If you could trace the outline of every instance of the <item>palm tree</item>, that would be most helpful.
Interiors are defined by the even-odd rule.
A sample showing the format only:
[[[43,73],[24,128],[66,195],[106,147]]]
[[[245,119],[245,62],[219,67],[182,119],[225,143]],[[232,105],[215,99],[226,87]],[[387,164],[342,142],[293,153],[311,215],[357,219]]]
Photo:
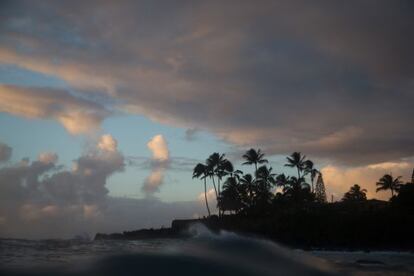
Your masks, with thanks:
[[[298,179],[302,178],[301,177],[300,172],[302,172],[305,168],[305,160],[306,156],[304,155],[302,156],[300,152],[293,152],[288,158],[287,156],[288,163],[284,165],[290,167],[296,167],[297,169],[298,175]]]
[[[222,171],[221,174],[222,176],[229,175],[231,177],[235,176],[233,177],[239,178],[242,173],[243,175],[243,172],[239,170],[234,170],[234,166],[233,165],[229,160],[225,159],[224,159],[222,163],[220,165],[220,169],[218,170]]]
[[[227,175],[231,173],[232,174],[237,172],[238,175],[239,171],[234,172],[234,168],[232,164],[229,160],[225,159],[225,154],[221,154],[216,152],[212,154],[207,158],[206,163],[209,168],[209,175],[212,179],[216,194],[217,202],[218,203],[219,203],[219,199],[221,195],[221,187],[220,183],[222,178]],[[216,190],[215,180],[214,176],[217,176],[217,188]],[[219,204],[218,207],[219,215],[221,215],[221,211],[220,206]]]
[[[300,202],[306,200],[312,200],[312,195],[310,192],[310,186],[307,182],[306,184],[304,177],[298,178],[294,177],[290,177],[289,180],[283,188],[284,196],[288,197],[289,198],[295,202]]]
[[[264,165],[258,168],[256,176],[257,186],[257,198],[260,204],[263,205],[269,203],[270,203],[271,199],[273,195],[270,191],[271,187],[276,184],[275,178],[276,174],[272,173],[272,168]]]
[[[208,176],[208,169],[206,165],[199,163],[195,166],[195,167],[193,171],[193,178],[200,178],[204,180],[204,188],[205,202],[208,213],[209,218],[211,214],[210,211],[208,203],[207,194],[207,190],[206,179]]]
[[[310,174],[311,182],[311,192],[314,192],[314,181],[316,177],[319,172],[314,166],[314,165],[313,161],[309,160],[307,160],[304,162],[304,166],[305,174]]]
[[[234,177],[228,177],[224,183],[222,193],[220,194],[219,203],[220,208],[223,212],[228,211],[235,211],[236,213],[240,211],[243,207],[242,195],[240,186],[237,177],[232,176]]]
[[[272,173],[273,168],[272,167],[268,167],[265,165],[258,168],[256,176],[257,181],[261,181],[265,183],[270,186],[275,184],[275,180],[276,174],[274,173]]]
[[[342,199],[343,202],[359,202],[367,200],[366,194],[367,190],[365,189],[361,189],[361,187],[357,184],[356,184],[352,186],[349,191],[345,193]]]
[[[247,201],[248,203],[249,204],[247,205],[252,206],[254,197],[254,187],[256,183],[251,174],[245,174],[240,180],[240,182],[242,186],[247,192],[245,193],[247,197],[246,203]]]
[[[220,181],[222,177],[226,175],[225,166],[229,167],[229,162],[232,168],[233,167],[231,163],[226,159],[224,158],[226,154],[221,154],[216,152],[216,153],[211,154],[206,161],[207,165],[210,169],[210,176],[212,177],[214,185],[215,185],[214,175],[215,176],[217,176],[217,181],[218,179],[217,187],[218,189],[217,198],[220,194]]]
[[[210,164],[207,163],[206,166],[206,170],[207,176],[211,178],[213,182],[214,192],[215,190],[216,199],[218,199],[218,195],[219,196],[215,182],[215,178],[214,178],[215,176],[214,167]]]
[[[277,175],[276,180],[276,185],[280,187],[284,187],[285,186],[289,183],[290,179],[290,177],[285,175],[284,173]]]
[[[394,178],[391,175],[387,174],[382,177],[379,180],[376,184],[378,186],[376,190],[376,192],[383,190],[391,190],[391,194],[393,198],[394,195],[394,191],[398,191],[401,185],[402,185],[401,176]]]
[[[249,165],[254,164],[255,166],[255,174],[257,174],[257,169],[258,171],[257,164],[269,163],[267,159],[264,159],[265,154],[260,151],[262,150],[258,149],[256,152],[256,150],[252,148],[247,151],[246,152],[242,157],[247,161],[242,164],[244,165],[248,164]]]

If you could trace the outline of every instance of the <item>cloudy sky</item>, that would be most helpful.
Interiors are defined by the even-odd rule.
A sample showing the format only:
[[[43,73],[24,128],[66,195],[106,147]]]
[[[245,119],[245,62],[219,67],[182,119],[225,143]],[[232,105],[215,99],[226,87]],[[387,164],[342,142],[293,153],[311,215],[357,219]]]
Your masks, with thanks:
[[[325,1],[0,1],[0,236],[67,236],[84,232],[132,229],[138,227],[167,225],[172,217],[205,215],[205,211],[199,201],[203,183],[191,179],[191,168],[214,151],[224,152],[236,164],[240,164],[241,153],[251,147],[260,148],[266,152],[275,171],[290,173],[284,166],[284,156],[298,150],[314,160],[323,173],[328,192],[338,198],[355,182],[367,188],[369,197],[387,198],[387,193],[375,194],[375,181],[385,173],[410,177],[414,163],[414,36],[414,3],[409,1]],[[58,223],[62,227],[52,233],[45,230]],[[22,225],[33,225],[30,233]],[[252,168],[242,167],[248,173]]]

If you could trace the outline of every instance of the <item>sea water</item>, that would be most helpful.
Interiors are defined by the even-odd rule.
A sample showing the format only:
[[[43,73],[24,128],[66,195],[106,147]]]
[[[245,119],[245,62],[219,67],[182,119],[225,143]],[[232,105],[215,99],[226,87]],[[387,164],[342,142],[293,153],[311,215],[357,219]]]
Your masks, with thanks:
[[[386,252],[370,252],[310,251],[294,250],[282,247],[270,241],[244,237],[232,233],[224,232],[215,235],[202,226],[198,225],[192,229],[193,237],[184,239],[152,239],[136,241],[120,240],[107,240],[93,241],[84,239],[62,240],[28,240],[0,239],[0,275],[157,275],[236,275],[240,276],[249,275],[414,275],[414,254],[410,253]]]

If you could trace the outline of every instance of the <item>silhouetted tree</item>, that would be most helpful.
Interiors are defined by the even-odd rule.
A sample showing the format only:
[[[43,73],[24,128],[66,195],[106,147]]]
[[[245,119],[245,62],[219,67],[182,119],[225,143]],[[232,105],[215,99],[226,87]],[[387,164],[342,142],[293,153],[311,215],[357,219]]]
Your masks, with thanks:
[[[304,166],[305,174],[310,174],[311,182],[311,192],[314,192],[314,181],[316,177],[319,172],[314,166],[314,164],[311,160],[307,160],[304,162]]]
[[[208,176],[208,169],[206,165],[199,163],[195,166],[195,167],[193,171],[193,178],[199,178],[203,179],[204,183],[204,188],[205,202],[208,213],[208,217],[209,216],[211,215],[207,197],[207,188],[206,179]]]
[[[379,180],[376,184],[377,186],[376,192],[384,190],[390,190],[391,192],[391,198],[394,197],[394,192],[398,191],[402,183],[401,178],[401,176],[399,176],[394,179],[391,175],[387,174],[382,177]]]
[[[215,171],[213,166],[207,162],[206,166],[207,174],[210,179],[212,179],[213,185],[213,186],[215,193],[216,198],[217,200],[219,195],[218,193],[215,181]]]
[[[290,177],[285,175],[284,173],[277,175],[276,180],[275,178],[276,182],[275,180],[277,186],[282,188],[288,184],[290,179]]]
[[[220,170],[222,170],[221,174],[224,176],[226,175],[230,175],[230,177],[234,177],[238,178],[244,173],[240,170],[235,170],[233,165],[229,160],[225,159],[224,159],[220,166]]]
[[[319,173],[315,188],[315,200],[318,202],[322,203],[326,203],[327,201],[326,193],[325,188],[324,182],[321,173]]]
[[[313,196],[311,192],[310,191],[310,186],[305,180],[303,177],[299,178],[294,177],[290,177],[289,179],[283,188],[284,195],[283,196],[289,200],[294,202],[297,203],[301,203],[305,201],[311,201],[313,200]]]
[[[301,177],[301,173],[305,168],[305,160],[306,156],[302,156],[300,152],[295,152],[288,156],[287,159],[288,163],[284,165],[286,166],[291,167],[296,167],[298,175],[298,179],[302,178]]]
[[[244,196],[245,196],[244,200],[247,205],[251,207],[253,205],[253,201],[255,196],[255,188],[256,182],[254,178],[253,178],[251,174],[245,174],[240,180],[240,184],[241,184],[243,189],[245,192]]]
[[[405,185],[401,185],[399,191],[398,195],[394,198],[393,203],[395,203],[400,206],[412,212],[414,209],[414,183],[406,183]]]
[[[257,164],[269,163],[267,159],[264,159],[265,154],[260,151],[262,150],[258,149],[257,151],[251,147],[242,157],[247,161],[242,164],[245,165],[247,164],[250,165],[254,164],[255,166],[255,174],[257,174],[257,170],[258,170]]]
[[[342,199],[343,202],[362,202],[367,200],[366,194],[367,190],[365,189],[361,189],[361,187],[357,184],[356,184],[352,186],[349,191],[345,193]]]
[[[226,211],[232,211],[239,212],[243,207],[242,195],[242,191],[237,179],[237,177],[232,176],[234,177],[228,177],[224,183],[223,185],[223,189],[220,195],[219,204],[221,210]]]
[[[256,186],[255,205],[260,205],[260,207],[263,207],[271,203],[272,198],[273,194],[271,193],[271,189],[275,184],[275,178],[276,174],[272,173],[272,167],[262,166],[258,168],[256,175]]]
[[[217,191],[218,189],[217,197],[219,196],[220,192],[220,181],[225,174],[226,174],[223,166],[226,162],[225,155],[216,152],[216,153],[211,154],[206,161],[207,166],[210,168],[210,173],[213,180],[214,186],[215,184],[214,176],[217,176],[217,181],[218,179],[217,186]]]
[[[414,167],[413,170],[411,179],[411,183],[414,184]]]
[[[217,202],[219,202],[219,198],[221,193],[221,187],[220,183],[222,178],[230,173],[233,174],[234,168],[232,164],[229,160],[225,159],[225,154],[221,154],[216,152],[216,153],[211,154],[206,161],[207,165],[210,169],[210,173],[213,180],[213,184],[215,187],[215,183],[214,176],[218,177],[217,178],[217,188],[218,192],[216,192]],[[219,205],[218,207],[219,215],[221,215],[221,210]]]

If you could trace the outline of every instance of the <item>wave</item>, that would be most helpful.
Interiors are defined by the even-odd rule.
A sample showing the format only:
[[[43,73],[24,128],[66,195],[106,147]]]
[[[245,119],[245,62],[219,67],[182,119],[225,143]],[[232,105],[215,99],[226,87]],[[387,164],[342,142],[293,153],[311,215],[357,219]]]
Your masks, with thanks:
[[[293,251],[280,246],[270,241],[247,237],[228,232],[213,233],[201,224],[194,224],[187,230],[192,234],[192,238],[177,241],[167,240],[154,240],[143,242],[117,241],[93,242],[87,242],[79,240],[73,240],[64,242],[50,241],[39,241],[35,242],[23,240],[13,242],[14,246],[37,247],[33,252],[39,252],[39,243],[48,246],[50,252],[54,252],[63,255],[76,255],[75,247],[82,247],[83,253],[91,253],[87,256],[94,258],[73,259],[64,265],[56,263],[49,265],[45,264],[23,268],[10,268],[0,270],[0,275],[22,276],[53,275],[101,275],[105,276],[120,275],[233,275],[241,276],[254,275],[335,275],[333,267],[327,261],[308,255],[301,251]],[[108,254],[99,254],[96,247],[103,249]],[[154,250],[145,250],[145,245],[150,247]],[[127,248],[130,250],[120,250],[120,245],[123,249]]]

